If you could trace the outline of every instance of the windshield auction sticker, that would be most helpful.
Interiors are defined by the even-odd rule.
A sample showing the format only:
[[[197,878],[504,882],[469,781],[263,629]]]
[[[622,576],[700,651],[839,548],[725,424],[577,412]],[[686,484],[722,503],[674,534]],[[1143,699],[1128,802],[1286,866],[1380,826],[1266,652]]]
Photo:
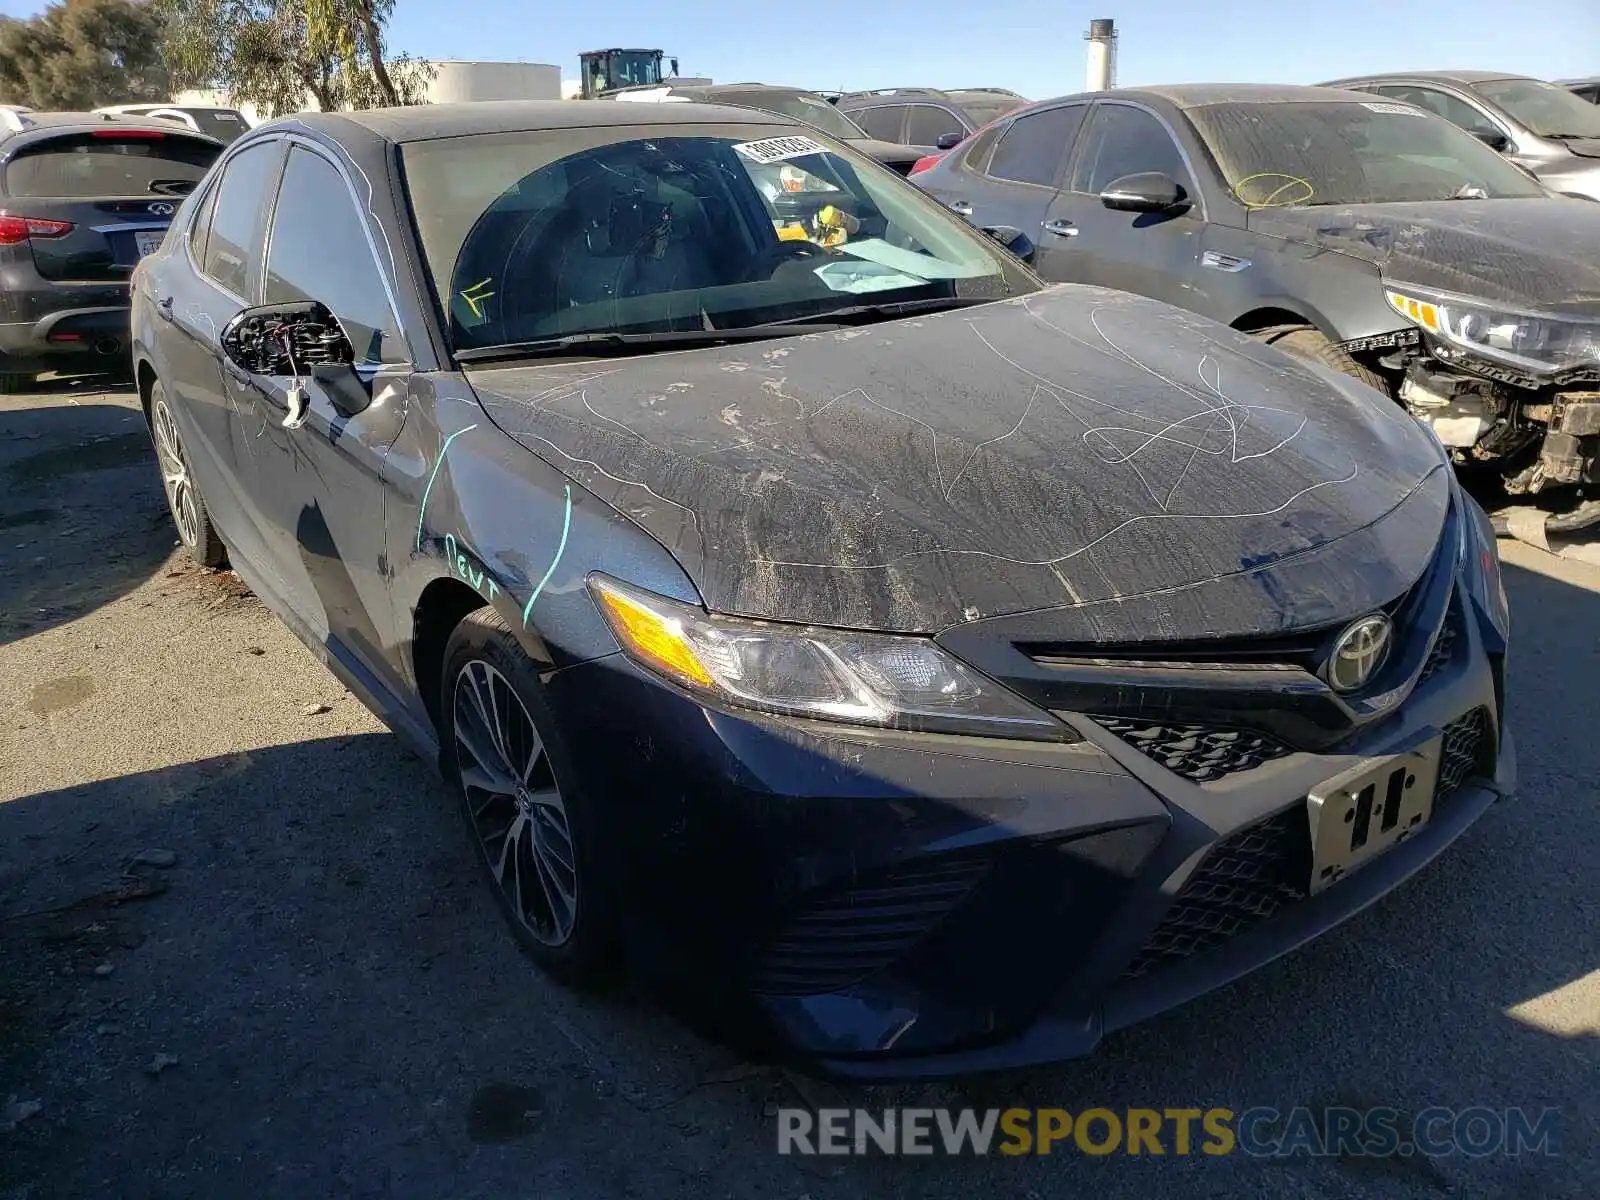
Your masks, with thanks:
[[[812,138],[801,135],[792,135],[733,145],[733,149],[753,162],[764,165],[826,151],[826,147]]]
[[[1422,110],[1408,105],[1402,104],[1378,102],[1363,102],[1361,106],[1374,112],[1397,115],[1423,115]]]

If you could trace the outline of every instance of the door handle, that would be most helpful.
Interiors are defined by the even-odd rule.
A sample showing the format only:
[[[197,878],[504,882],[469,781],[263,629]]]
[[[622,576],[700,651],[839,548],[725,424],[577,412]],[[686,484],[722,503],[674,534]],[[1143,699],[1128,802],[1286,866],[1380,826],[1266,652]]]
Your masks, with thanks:
[[[155,308],[156,314],[159,318],[167,322],[174,321],[173,310],[174,298],[169,296],[157,301]]]
[[[1072,222],[1062,219],[1056,219],[1043,222],[1041,227],[1048,233],[1062,237],[1076,237],[1080,231]]]
[[[949,210],[958,215],[966,217],[971,215],[973,211],[971,203],[964,200],[956,200],[949,202],[948,206]]]

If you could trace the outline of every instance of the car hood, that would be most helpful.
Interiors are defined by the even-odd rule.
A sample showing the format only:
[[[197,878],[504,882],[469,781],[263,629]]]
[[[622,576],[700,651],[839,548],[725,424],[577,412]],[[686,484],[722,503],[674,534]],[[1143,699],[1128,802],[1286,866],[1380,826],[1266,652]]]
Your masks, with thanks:
[[[1254,210],[1248,216],[1250,230],[1339,251],[1375,263],[1386,279],[1527,307],[1567,309],[1600,301],[1600,260],[1590,248],[1600,244],[1600,204],[1580,199],[1539,197],[1519,199],[1467,200]]]
[[[923,152],[913,146],[895,143],[869,138],[857,138],[846,141],[848,145],[876,161],[886,165],[902,164],[907,165],[913,164],[923,156]]]
[[[1014,300],[860,327],[724,347],[468,371],[468,376],[491,420],[528,449],[647,530],[675,555],[712,609],[764,619],[930,633],[963,621],[1054,607],[1089,638],[1120,636],[1114,618],[1121,602],[1160,596],[1143,637],[1276,631],[1337,618],[1395,598],[1422,573],[1437,544],[1449,496],[1448,471],[1438,447],[1397,406],[1346,377],[1301,362],[1194,314],[1121,292],[1065,284]]]
[[[1600,158],[1600,138],[1565,138],[1556,140],[1574,155],[1586,158]]]

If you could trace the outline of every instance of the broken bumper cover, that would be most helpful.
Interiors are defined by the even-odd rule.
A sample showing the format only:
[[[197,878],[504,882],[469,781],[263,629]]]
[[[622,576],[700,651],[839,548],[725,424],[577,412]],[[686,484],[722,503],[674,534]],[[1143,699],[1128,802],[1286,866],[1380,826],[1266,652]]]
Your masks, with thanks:
[[[551,700],[624,858],[633,962],[701,1029],[752,1051],[793,1057],[832,1076],[866,1079],[954,1075],[1081,1057],[1105,1035],[1242,976],[1362,910],[1438,855],[1514,783],[1514,751],[1500,724],[1499,667],[1470,621],[1445,665],[1424,678],[1404,704],[1329,756],[1294,751],[1202,787],[1177,777],[1099,721],[1070,714],[1086,740],[1076,744],[1025,743],[849,728],[710,709],[613,656],[561,671],[550,682]],[[1430,821],[1363,867],[1310,896],[1306,794],[1353,762],[1380,758],[1438,733],[1457,749]]]

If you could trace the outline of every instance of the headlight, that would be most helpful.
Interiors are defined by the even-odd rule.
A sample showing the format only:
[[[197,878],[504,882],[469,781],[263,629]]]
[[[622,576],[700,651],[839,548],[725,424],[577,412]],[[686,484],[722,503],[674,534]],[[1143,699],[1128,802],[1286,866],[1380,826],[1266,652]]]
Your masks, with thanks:
[[[633,661],[689,690],[726,704],[827,720],[928,731],[1061,741],[1079,740],[1068,727],[946,653],[929,639],[755,621],[718,615],[595,575],[588,582],[615,636]]]
[[[1458,348],[1535,374],[1549,374],[1587,365],[1600,365],[1600,317],[1576,317],[1509,309],[1468,298],[1398,284],[1386,290],[1386,299],[1398,313]]]

